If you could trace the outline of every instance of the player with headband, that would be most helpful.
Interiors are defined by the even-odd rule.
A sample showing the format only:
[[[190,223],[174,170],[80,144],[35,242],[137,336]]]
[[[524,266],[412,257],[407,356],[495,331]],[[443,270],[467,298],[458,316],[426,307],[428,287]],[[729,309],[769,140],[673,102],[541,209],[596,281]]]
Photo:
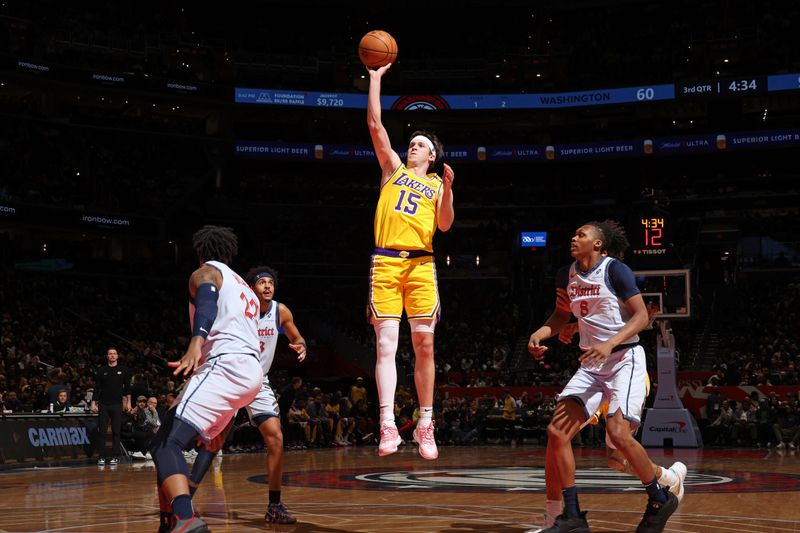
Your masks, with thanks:
[[[382,78],[392,63],[374,70],[368,70],[370,78],[368,98],[367,121],[376,156],[381,168],[380,194],[374,220],[375,249],[371,259],[368,317],[376,332],[376,377],[380,408],[380,440],[378,454],[383,456],[395,453],[401,441],[394,419],[394,399],[397,381],[395,358],[398,345],[399,322],[405,309],[410,324],[415,358],[415,382],[421,415],[413,435],[422,457],[431,460],[438,458],[432,417],[435,370],[434,359],[434,328],[440,316],[440,307],[432,242],[435,230],[447,231],[453,224],[454,214],[452,186],[454,177],[453,169],[445,163],[441,177],[431,170],[444,156],[441,141],[432,133],[421,131],[412,133],[405,165],[392,147],[388,134],[381,121],[380,91]]]

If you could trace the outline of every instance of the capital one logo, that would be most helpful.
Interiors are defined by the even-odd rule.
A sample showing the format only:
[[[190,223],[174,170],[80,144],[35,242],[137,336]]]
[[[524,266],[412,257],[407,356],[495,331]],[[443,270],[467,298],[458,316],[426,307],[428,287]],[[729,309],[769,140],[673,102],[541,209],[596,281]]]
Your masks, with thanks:
[[[654,425],[649,427],[648,430],[655,433],[673,433],[680,434],[688,432],[687,424],[683,421],[669,421],[662,425]]]

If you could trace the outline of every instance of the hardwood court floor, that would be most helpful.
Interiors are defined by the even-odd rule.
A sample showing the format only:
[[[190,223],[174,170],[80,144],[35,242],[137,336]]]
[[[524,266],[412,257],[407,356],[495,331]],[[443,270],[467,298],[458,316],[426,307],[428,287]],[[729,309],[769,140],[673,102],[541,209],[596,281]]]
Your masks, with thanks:
[[[300,521],[296,526],[267,526],[263,520],[267,488],[264,482],[264,456],[260,454],[227,455],[216,461],[195,498],[197,508],[214,532],[276,531],[298,533],[378,532],[383,533],[522,533],[540,522],[545,501],[543,476],[544,450],[538,447],[445,447],[436,462],[423,461],[412,446],[405,446],[395,455],[379,459],[373,447],[286,452],[283,500]],[[747,450],[649,450],[656,463],[668,465],[679,459],[689,466],[685,500],[670,521],[666,531],[691,533],[758,532],[800,532],[800,454]],[[158,512],[152,462],[114,467],[89,466],[49,469],[0,471],[0,531],[99,532],[156,532]],[[605,467],[605,450],[576,449],[581,507],[588,511],[593,532],[633,531],[640,518],[646,498],[637,479],[613,473]]]

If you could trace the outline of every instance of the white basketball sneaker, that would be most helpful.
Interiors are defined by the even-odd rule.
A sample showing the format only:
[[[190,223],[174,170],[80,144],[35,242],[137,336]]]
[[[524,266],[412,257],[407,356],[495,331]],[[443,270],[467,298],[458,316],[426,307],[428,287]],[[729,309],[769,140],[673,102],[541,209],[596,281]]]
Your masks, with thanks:
[[[670,468],[671,471],[676,474],[679,480],[678,484],[669,488],[670,492],[672,492],[677,498],[680,503],[684,496],[684,483],[687,473],[687,468],[685,464],[681,462],[675,462]]]

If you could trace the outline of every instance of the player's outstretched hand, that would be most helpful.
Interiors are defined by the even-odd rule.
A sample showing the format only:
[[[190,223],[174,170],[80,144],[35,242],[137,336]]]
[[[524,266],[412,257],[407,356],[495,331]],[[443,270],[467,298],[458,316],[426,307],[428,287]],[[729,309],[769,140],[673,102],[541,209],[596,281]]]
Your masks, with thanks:
[[[385,73],[392,65],[392,63],[388,63],[383,66],[376,69],[371,69],[368,67],[366,67],[369,74],[371,78],[381,78]]]
[[[444,169],[442,178],[444,186],[448,188],[452,187],[454,179],[454,172],[451,166],[445,163],[443,165]]]
[[[548,347],[540,344],[540,340],[535,336],[531,335],[528,345],[528,350],[536,360],[541,360],[544,358],[544,354],[548,349]]]
[[[588,348],[579,358],[582,367],[599,367],[608,359],[613,348],[611,344],[607,342],[602,342]]]
[[[289,343],[289,347],[297,352],[298,356],[297,358],[298,362],[303,362],[306,357],[307,351],[305,343],[293,344]]]
[[[200,361],[202,357],[202,353],[200,347],[202,343],[195,343],[193,339],[202,339],[202,337],[194,337],[191,342],[185,354],[179,361],[173,362],[168,362],[168,366],[176,368],[172,375],[178,376],[176,375],[190,376],[196,368],[200,365]]]

